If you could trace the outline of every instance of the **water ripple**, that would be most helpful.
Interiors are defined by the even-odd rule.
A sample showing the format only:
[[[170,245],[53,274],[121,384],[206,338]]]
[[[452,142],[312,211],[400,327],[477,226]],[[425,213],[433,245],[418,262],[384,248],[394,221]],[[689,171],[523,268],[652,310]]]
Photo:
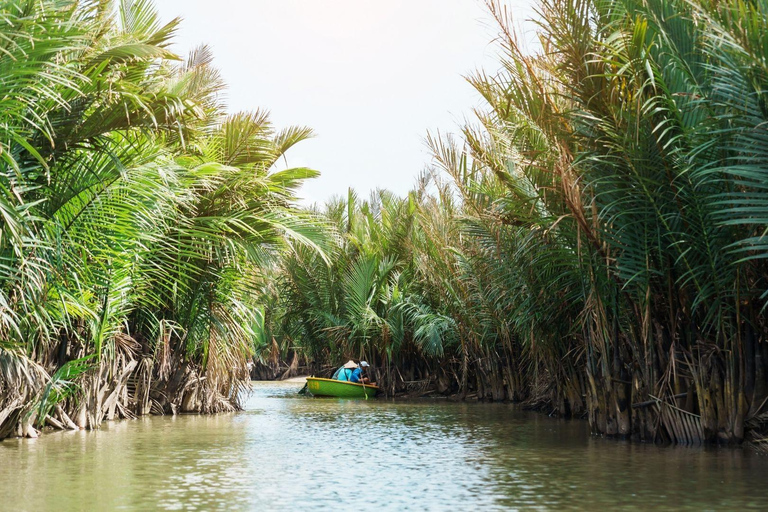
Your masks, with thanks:
[[[36,440],[6,440],[0,444],[0,491],[5,501],[17,510],[261,510],[354,508],[382,510],[426,510],[595,509],[763,509],[768,508],[768,492],[764,484],[768,460],[740,450],[671,449],[591,438],[586,423],[561,421],[523,412],[504,404],[461,404],[432,401],[403,402],[297,398],[297,384],[258,384],[243,413],[209,416],[160,417],[110,423],[101,432],[57,432]]]

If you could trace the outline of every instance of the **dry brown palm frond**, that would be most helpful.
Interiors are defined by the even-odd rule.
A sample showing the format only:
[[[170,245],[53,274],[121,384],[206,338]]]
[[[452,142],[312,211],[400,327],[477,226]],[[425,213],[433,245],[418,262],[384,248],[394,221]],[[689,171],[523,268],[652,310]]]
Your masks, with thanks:
[[[35,419],[29,416],[50,377],[44,369],[21,352],[0,348],[0,439],[4,438],[19,432],[23,435],[32,435],[31,426]]]

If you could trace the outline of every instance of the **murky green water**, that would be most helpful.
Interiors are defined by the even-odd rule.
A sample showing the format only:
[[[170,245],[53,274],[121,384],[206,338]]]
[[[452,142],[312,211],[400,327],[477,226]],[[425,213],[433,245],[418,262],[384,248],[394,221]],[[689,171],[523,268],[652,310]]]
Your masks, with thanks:
[[[519,411],[503,404],[407,403],[296,398],[297,384],[258,384],[243,413],[214,416],[159,417],[111,423],[98,432],[56,432],[35,440],[7,440],[0,443],[0,509],[5,510],[287,510],[372,510],[563,509],[719,509],[768,508],[768,459],[743,450],[714,450],[652,447],[590,437],[585,421],[561,421]]]

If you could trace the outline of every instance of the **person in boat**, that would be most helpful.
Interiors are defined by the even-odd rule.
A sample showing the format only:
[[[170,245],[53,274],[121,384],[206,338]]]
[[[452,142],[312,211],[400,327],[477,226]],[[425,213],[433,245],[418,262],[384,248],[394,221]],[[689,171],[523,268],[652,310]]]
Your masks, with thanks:
[[[344,381],[351,381],[352,376],[354,371],[358,369],[358,365],[354,361],[350,360],[339,368],[334,374],[332,378],[335,380]]]
[[[371,384],[370,378],[366,376],[363,376],[363,372],[364,372],[366,368],[369,368],[369,364],[365,361],[361,361],[359,365],[353,370],[349,381],[354,383]]]

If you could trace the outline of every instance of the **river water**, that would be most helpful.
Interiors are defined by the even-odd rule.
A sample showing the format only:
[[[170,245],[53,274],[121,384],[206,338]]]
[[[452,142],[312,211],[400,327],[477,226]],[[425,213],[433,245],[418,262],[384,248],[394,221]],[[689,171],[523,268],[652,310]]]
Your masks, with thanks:
[[[373,510],[646,509],[701,510],[768,509],[768,458],[740,449],[666,448],[591,437],[585,421],[563,421],[525,412],[506,404],[447,403],[440,401],[403,402],[297,398],[298,383],[256,383],[243,413],[210,416],[155,417],[109,423],[98,432],[53,432],[35,440],[8,439],[0,443],[0,510],[112,510]]]

